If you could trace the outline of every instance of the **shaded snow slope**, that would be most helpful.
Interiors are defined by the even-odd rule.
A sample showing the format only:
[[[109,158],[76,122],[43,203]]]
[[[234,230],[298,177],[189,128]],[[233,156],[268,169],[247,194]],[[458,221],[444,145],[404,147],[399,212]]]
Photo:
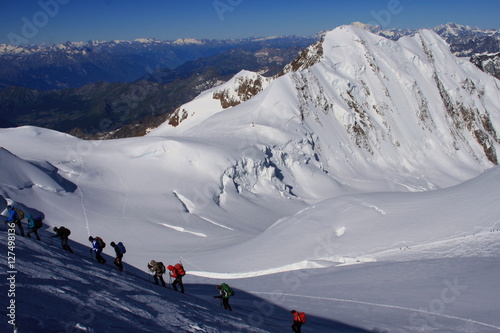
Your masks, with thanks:
[[[126,271],[121,273],[113,267],[112,258],[108,258],[108,264],[102,265],[91,259],[87,248],[70,241],[75,253],[70,254],[60,250],[57,239],[50,245],[46,232],[42,232],[43,242],[18,237],[16,241],[15,286],[15,297],[9,297],[16,302],[16,319],[20,332],[161,332],[265,332],[244,322],[240,315],[224,312],[218,305],[175,292],[173,290],[154,285],[151,277],[144,272],[126,265]],[[6,252],[2,250],[0,267],[5,271],[13,271],[6,268]],[[4,317],[0,325],[2,332],[12,331]],[[2,239],[6,238],[6,233],[1,231]],[[214,290],[213,285],[204,288]]]

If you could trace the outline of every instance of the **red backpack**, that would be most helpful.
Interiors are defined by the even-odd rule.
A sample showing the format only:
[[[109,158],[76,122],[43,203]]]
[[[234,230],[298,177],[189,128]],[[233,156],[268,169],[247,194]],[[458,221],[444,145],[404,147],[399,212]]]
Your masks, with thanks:
[[[178,263],[174,266],[177,271],[177,275],[181,277],[183,277],[186,273],[186,272],[182,264],[180,263]]]
[[[300,321],[301,319],[302,324],[305,324],[306,322],[306,314],[304,312],[300,312],[299,315]]]

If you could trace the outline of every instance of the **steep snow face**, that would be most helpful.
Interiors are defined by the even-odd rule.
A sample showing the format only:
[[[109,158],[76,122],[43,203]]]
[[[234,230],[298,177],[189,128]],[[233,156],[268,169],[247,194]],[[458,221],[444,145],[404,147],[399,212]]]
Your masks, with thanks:
[[[430,31],[422,31],[414,37],[404,37],[397,43],[353,27],[346,26],[337,29],[326,35],[323,45],[324,57],[321,62],[305,71],[294,73],[288,76],[297,91],[300,118],[321,139],[327,139],[331,154],[327,158],[337,158],[337,163],[329,163],[333,170],[339,168],[338,156],[344,155],[346,159],[365,160],[371,167],[396,168],[400,166],[411,172],[428,168],[453,171],[448,168],[458,163],[473,168],[485,168],[498,163],[497,151],[499,147],[500,116],[499,112],[500,92],[498,81],[481,72],[468,63],[452,56],[445,42]],[[352,149],[352,154],[346,154],[333,145],[335,141]],[[326,131],[335,131],[335,139]]]

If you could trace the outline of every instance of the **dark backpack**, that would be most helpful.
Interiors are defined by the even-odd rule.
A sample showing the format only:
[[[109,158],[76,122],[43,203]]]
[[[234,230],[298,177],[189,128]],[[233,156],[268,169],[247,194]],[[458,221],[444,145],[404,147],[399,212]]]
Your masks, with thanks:
[[[17,216],[17,219],[21,220],[25,218],[25,216],[24,212],[20,209],[18,208],[14,208],[15,211]]]
[[[235,294],[235,293],[229,285],[225,283],[223,283],[222,282],[221,287],[226,293],[228,297],[236,295]]]
[[[40,228],[43,226],[43,222],[42,224],[43,219],[40,217],[36,218],[35,217],[34,224],[35,228],[39,229]]]
[[[103,238],[97,237],[96,236],[96,240],[98,245],[100,249],[104,249],[106,245],[106,243],[101,239]]]
[[[162,273],[166,273],[166,269],[165,265],[161,262],[158,262],[157,264],[159,268],[161,274]]]
[[[117,246],[122,254],[125,254],[126,253],[126,249],[122,242],[119,242],[117,245]]]
[[[59,229],[60,234],[63,236],[69,236],[71,233],[71,231],[63,226],[62,225]]]
[[[186,272],[182,264],[180,263],[178,263],[174,266],[177,271],[177,275],[181,277],[185,276]]]

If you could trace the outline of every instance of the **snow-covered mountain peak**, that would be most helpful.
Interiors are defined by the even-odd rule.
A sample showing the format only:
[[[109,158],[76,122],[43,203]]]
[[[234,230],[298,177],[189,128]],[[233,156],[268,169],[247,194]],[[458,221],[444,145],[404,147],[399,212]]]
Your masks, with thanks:
[[[192,38],[179,38],[174,41],[171,43],[178,45],[185,45],[194,44],[201,45],[204,43],[201,40]]]
[[[467,25],[461,25],[456,23],[450,22],[447,23],[443,25],[440,25],[436,26],[433,30],[440,33],[440,35],[444,37],[445,38],[449,36],[453,36],[458,37],[470,32],[477,32],[481,31],[482,32],[480,28],[474,28]]]
[[[290,161],[299,161],[306,157],[312,162],[309,167],[316,168],[338,185],[338,181],[370,170],[380,175],[379,180],[390,178],[390,188],[399,187],[399,181],[388,175],[405,173],[427,175],[429,169],[438,172],[431,177],[415,178],[410,186],[406,178],[404,189],[421,190],[447,186],[498,163],[500,119],[499,115],[500,93],[498,82],[469,63],[452,55],[446,42],[431,30],[422,30],[413,36],[394,41],[353,26],[343,26],[326,33],[323,40],[309,47],[263,91],[245,102],[227,110],[213,97],[230,96],[229,91],[236,92],[243,76],[257,78],[256,74],[243,72],[228,83],[202,94],[192,102],[182,106],[180,119],[192,116],[180,132],[196,136],[220,137],[221,132],[225,136],[238,137],[238,142],[266,144],[261,140],[265,137],[271,140],[263,151],[269,150],[275,164],[289,171],[293,180]],[[151,134],[160,135],[172,133],[165,124]],[[275,129],[263,136],[259,124]],[[304,150],[294,149],[299,142],[304,142],[308,148]],[[277,158],[286,155],[289,162]]]

